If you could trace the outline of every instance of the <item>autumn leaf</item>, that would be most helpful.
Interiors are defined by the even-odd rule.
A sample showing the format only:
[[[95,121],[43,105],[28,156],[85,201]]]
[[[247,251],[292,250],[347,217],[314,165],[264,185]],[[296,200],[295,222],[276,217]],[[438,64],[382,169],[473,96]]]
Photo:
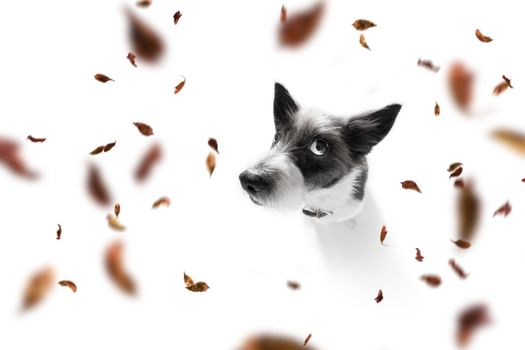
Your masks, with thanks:
[[[69,280],[62,280],[57,283],[62,286],[69,287],[75,294],[77,290],[77,287],[75,283]]]
[[[137,1],[136,5],[139,7],[146,8],[150,6],[152,2],[152,0],[141,0]]]
[[[137,67],[136,60],[136,56],[131,52],[129,52],[127,56],[127,58],[131,64],[135,67]]]
[[[435,102],[434,113],[436,117],[440,115],[440,107],[437,102]]]
[[[109,226],[113,229],[117,231],[125,231],[126,227],[122,224],[114,214],[108,214],[106,217]]]
[[[416,255],[415,259],[420,262],[422,262],[424,258],[425,257],[421,255],[421,252],[419,248],[416,248]]]
[[[106,186],[102,179],[99,169],[94,165],[90,165],[88,170],[88,174],[87,183],[88,192],[91,196],[98,204],[103,205],[110,205],[111,201],[110,195]]]
[[[420,275],[420,279],[425,282],[430,286],[436,288],[440,286],[442,282],[441,279],[441,277],[439,275],[431,274]]]
[[[99,146],[94,149],[94,150],[90,152],[90,155],[96,155],[102,153],[104,149],[104,146]]]
[[[114,141],[114,142],[106,144],[103,148],[103,151],[106,152],[110,151],[116,144],[116,141]]]
[[[143,156],[139,163],[138,167],[136,168],[135,175],[136,180],[140,182],[144,181],[150,174],[153,167],[162,157],[162,153],[160,145],[154,144],[149,148]]]
[[[155,209],[161,206],[162,205],[169,207],[170,205],[170,199],[167,197],[162,197],[158,199],[153,203],[152,208]]]
[[[183,76],[182,75],[183,80],[176,85],[174,92],[174,94],[178,94],[182,89],[184,86],[186,82],[186,78]]]
[[[458,275],[461,279],[466,279],[468,276],[462,268],[457,263],[454,259],[450,259],[448,263],[449,263],[449,265]]]
[[[378,293],[375,299],[376,303],[380,303],[383,299],[383,293],[381,289],[379,289]]]
[[[105,83],[109,81],[115,81],[104,74],[98,73],[94,75],[95,79],[99,81],[100,82]]]
[[[474,185],[471,183],[464,183],[463,187],[455,186],[460,190],[457,199],[457,204],[458,232],[461,238],[465,240],[471,240],[475,233],[479,223],[481,204],[477,194],[474,189]]]
[[[208,140],[208,144],[215,152],[219,153],[217,140],[214,138],[209,138]]]
[[[41,143],[47,140],[45,139],[47,138],[37,138],[30,135],[29,136],[28,134],[27,139],[34,143]]]
[[[56,235],[56,240],[60,240],[61,239],[62,229],[61,225],[60,224],[56,224],[58,225],[58,229],[56,233],[57,237]]]
[[[204,282],[198,282],[190,286],[187,286],[186,289],[193,292],[204,292],[208,290],[209,288],[209,286]]]
[[[164,51],[164,44],[159,34],[148,25],[140,19],[129,10],[125,11],[129,24],[129,38],[131,42],[133,52],[144,61],[153,63],[159,60]]]
[[[457,323],[457,327],[456,338],[458,345],[463,347],[467,345],[470,341],[472,337],[474,332],[478,330],[482,326],[487,325],[490,321],[487,308],[485,305],[479,304],[477,305],[472,305],[460,312],[458,316]]]
[[[53,269],[49,267],[45,267],[32,275],[27,284],[24,291],[21,311],[25,311],[32,308],[43,300],[47,295],[50,291],[53,284],[54,277],[54,273]]]
[[[249,337],[241,347],[240,350],[298,350],[311,349],[309,343],[305,347],[302,342],[296,341],[296,340],[280,336],[268,335],[261,335],[259,336],[255,336]]]
[[[118,218],[119,215],[121,210],[121,207],[120,203],[117,202],[114,206],[114,213],[117,218]]]
[[[206,162],[206,163],[210,177],[213,173],[216,165],[216,156],[212,153],[210,152],[207,157]]]
[[[458,168],[459,167],[463,165],[463,163],[459,162],[455,162],[451,164],[450,164],[447,170],[448,172],[452,172]]]
[[[292,290],[300,290],[301,288],[301,286],[299,282],[293,281],[288,280],[287,283],[288,288],[290,288]]]
[[[369,47],[363,34],[361,34],[360,37],[359,41],[362,47],[367,48],[365,49],[372,50]]]
[[[457,241],[451,240],[452,244],[453,243],[458,247],[463,249],[467,249],[471,247],[471,243],[470,243],[467,241],[463,240],[459,239],[461,240],[455,240]]]
[[[482,42],[487,43],[492,41],[492,38],[489,37],[482,34],[479,29],[476,29],[475,34],[478,39]]]
[[[304,341],[303,347],[304,346],[306,346],[310,340],[312,335],[311,332],[306,338]]]
[[[525,155],[525,135],[512,130],[506,129],[497,129],[492,132],[493,138],[509,148],[514,151],[521,154],[521,155]]]
[[[461,175],[463,171],[463,168],[461,167],[457,167],[459,168],[455,168],[457,169],[455,170],[450,174],[449,179],[455,177],[457,177]]]
[[[124,292],[130,295],[136,294],[136,288],[135,283],[126,271],[124,267],[123,256],[123,244],[119,241],[115,241],[106,249],[105,254],[105,261],[106,269],[110,277],[115,284]]]
[[[285,23],[287,19],[287,11],[285,6],[283,5],[282,5],[280,13],[280,21],[281,23]]]
[[[384,241],[388,232],[386,227],[387,226],[383,225],[380,233],[380,241],[382,245]]]
[[[448,86],[453,99],[456,104],[461,110],[466,111],[470,106],[472,98],[472,84],[474,79],[474,75],[461,63],[458,62],[454,63],[449,71],[448,78]]]
[[[435,65],[431,60],[428,60],[418,59],[417,65],[421,67],[423,67],[427,69],[437,73],[440,69],[440,67]]]
[[[173,15],[174,25],[177,25],[179,21],[182,16],[182,13],[179,11],[178,11]]]
[[[359,19],[355,21],[354,21],[353,25],[356,30],[363,31],[368,29],[372,27],[376,27],[376,24],[368,20],[364,19]]]
[[[133,124],[135,125],[140,133],[145,136],[149,136],[153,135],[153,129],[148,125],[144,123],[138,122],[134,122]]]
[[[502,215],[505,217],[507,217],[510,213],[512,209],[511,205],[510,204],[508,200],[507,202],[506,202],[494,212],[493,217],[494,217],[497,215]]]
[[[465,187],[465,183],[463,179],[456,179],[454,183],[454,187],[459,188],[463,188]]]
[[[7,167],[14,173],[20,176],[25,177],[29,179],[36,179],[37,175],[33,171],[29,170],[26,164],[20,155],[19,150],[18,144],[8,139],[0,138],[0,163],[2,163]]]
[[[321,18],[324,11],[324,2],[320,2],[309,9],[301,12],[295,13],[292,15],[288,15],[286,21],[281,23],[279,33],[279,40],[281,45],[291,47],[298,47],[307,41],[312,35],[318,27]]]
[[[401,183],[403,189],[408,189],[416,191],[420,193],[422,193],[415,181],[409,180],[407,180],[402,182]]]

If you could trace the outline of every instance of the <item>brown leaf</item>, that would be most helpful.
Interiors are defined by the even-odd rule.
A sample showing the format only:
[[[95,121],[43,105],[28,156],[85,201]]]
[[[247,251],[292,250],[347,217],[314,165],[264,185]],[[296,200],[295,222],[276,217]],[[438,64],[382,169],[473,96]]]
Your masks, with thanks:
[[[211,152],[210,152],[207,157],[206,161],[207,167],[211,178],[212,172],[213,174],[216,164],[216,155]]]
[[[126,227],[122,224],[114,214],[108,214],[106,217],[109,226],[113,229],[117,231],[125,231]]]
[[[455,177],[457,177],[461,175],[463,171],[463,168],[462,167],[458,167],[457,169],[450,174],[449,179]]]
[[[281,23],[285,23],[287,19],[287,11],[285,6],[283,5],[282,5],[280,13],[280,21]]]
[[[114,206],[114,213],[117,218],[118,218],[119,215],[121,210],[121,207],[120,203],[117,202]]]
[[[0,162],[7,166],[12,172],[18,175],[31,179],[36,179],[37,175],[32,171],[30,171],[24,161],[20,156],[19,151],[18,144],[8,139],[0,138]]]
[[[298,341],[288,338],[280,336],[268,335],[262,335],[260,336],[255,336],[248,338],[246,342],[242,346],[239,350],[301,350],[310,348],[310,345],[305,347],[303,344]]]
[[[440,66],[436,66],[431,60],[428,60],[418,59],[417,65],[428,69],[432,71],[437,73],[440,69]]]
[[[504,80],[502,83],[501,81],[498,85],[497,84],[493,90],[493,95],[496,96],[500,95],[503,92],[509,87],[507,83]]]
[[[451,172],[455,170],[459,167],[463,165],[463,163],[459,162],[455,162],[451,164],[450,164],[447,170],[449,172]]]
[[[510,204],[508,200],[507,202],[506,202],[494,212],[493,217],[494,217],[497,215],[502,215],[505,217],[507,217],[510,213],[512,209],[511,205]]]
[[[422,262],[424,258],[424,256],[422,256],[419,248],[416,248],[416,255],[415,259],[420,262]]]
[[[442,281],[441,282],[441,278],[439,275],[431,274],[420,275],[420,279],[425,282],[430,286],[436,288],[440,286]]]
[[[94,75],[95,79],[103,83],[105,83],[109,81],[115,81],[104,74],[98,73]]]
[[[475,34],[478,39],[482,42],[483,42],[487,43],[492,41],[492,38],[489,37],[482,34],[479,29],[476,29],[476,30]]]
[[[138,122],[134,122],[133,124],[135,125],[141,134],[145,136],[149,136],[153,135],[153,129],[148,125],[144,123]]]
[[[449,262],[448,262],[451,267],[458,275],[461,279],[466,279],[468,276],[462,268],[458,265],[454,259],[450,259]]]
[[[60,224],[56,224],[58,225],[58,229],[56,233],[57,234],[56,239],[56,240],[60,240],[61,239],[62,229]]]
[[[144,61],[153,63],[159,60],[164,51],[164,44],[158,33],[147,24],[140,19],[129,10],[126,10],[126,14],[129,22],[129,36],[131,43],[133,52]]]
[[[304,341],[303,347],[307,345],[311,338],[312,334],[310,333],[306,338]]]
[[[458,232],[461,239],[468,240],[472,240],[479,223],[481,203],[475,191],[472,183],[465,183],[463,187],[458,187],[460,192],[457,198],[457,202]]]
[[[409,180],[407,180],[402,182],[401,183],[403,189],[408,189],[416,191],[420,193],[422,193],[415,181]]]
[[[29,136],[28,134],[27,139],[34,143],[41,143],[47,140],[45,139],[47,138],[37,138],[30,135]]]
[[[182,76],[183,80],[178,84],[176,86],[174,92],[174,94],[178,94],[182,89],[184,86],[186,82],[186,80],[184,76]]]
[[[502,78],[508,86],[508,87],[513,88],[513,86],[511,84],[511,80],[504,75],[502,75]]]
[[[354,28],[357,30],[363,31],[372,27],[376,27],[376,24],[368,20],[364,19],[357,19],[353,24]]]
[[[167,197],[162,197],[158,199],[153,203],[152,208],[155,209],[159,207],[160,205],[164,205],[168,207],[170,206],[170,199]]]
[[[386,227],[387,226],[383,225],[380,233],[380,241],[382,245],[384,241],[388,232]]]
[[[448,85],[453,99],[456,104],[461,110],[466,111],[470,106],[472,99],[472,84],[474,79],[474,75],[461,63],[458,62],[454,63],[449,71],[448,78]]]
[[[214,151],[215,149],[215,152],[219,153],[217,140],[214,138],[209,138],[208,140],[208,144]]]
[[[440,107],[437,102],[435,102],[434,113],[436,117],[440,115]]]
[[[102,153],[104,149],[104,146],[99,146],[94,149],[94,150],[90,152],[90,155],[96,155]]]
[[[53,284],[54,277],[54,273],[53,269],[49,267],[45,267],[34,274],[29,280],[25,288],[23,297],[22,306],[22,312],[29,309],[40,303],[49,292]]]
[[[137,1],[136,5],[139,7],[146,8],[150,6],[152,2],[152,0],[141,0]]]
[[[110,151],[116,144],[116,141],[114,141],[114,142],[106,144],[103,148],[103,151],[106,152]]]
[[[173,16],[174,24],[177,25],[182,15],[183,14],[179,11],[177,11]]]
[[[460,179],[456,179],[454,183],[454,187],[459,188],[463,188],[465,187],[465,183],[463,179],[459,178]]]
[[[525,135],[512,130],[506,129],[498,129],[493,131],[492,135],[494,139],[500,142],[512,150],[521,154],[525,156]]]
[[[193,292],[204,292],[208,290],[209,288],[209,286],[204,282],[198,282],[190,286],[187,286],[186,289]]]
[[[375,299],[376,303],[380,303],[383,299],[383,293],[381,289],[379,289],[378,293]]]
[[[87,185],[88,191],[93,199],[99,204],[105,206],[110,204],[111,200],[110,195],[106,186],[102,179],[99,169],[94,165],[90,165],[88,171]]]
[[[456,338],[458,345],[463,347],[467,345],[470,341],[474,332],[478,330],[481,326],[486,325],[490,322],[490,318],[488,314],[487,306],[480,304],[469,307],[462,311],[458,316]]]
[[[192,278],[184,272],[184,282],[186,286],[186,287],[190,287],[190,286],[194,285],[194,282]]]
[[[136,180],[140,182],[144,181],[149,175],[153,166],[161,159],[162,153],[160,145],[154,144],[148,149],[144,155],[139,163],[138,167],[136,168],[135,175]]]
[[[136,60],[136,56],[131,52],[129,52],[127,56],[127,58],[131,64],[135,67],[137,67]]]
[[[57,283],[62,286],[69,287],[75,294],[77,290],[77,287],[75,283],[69,280],[62,280]]]
[[[114,241],[106,250],[105,255],[105,259],[106,269],[110,277],[117,286],[124,292],[130,295],[134,295],[136,292],[136,288],[135,284],[133,280],[125,270],[124,266],[123,257],[123,244],[119,241]]]
[[[309,9],[301,12],[295,13],[287,18],[286,22],[281,22],[279,33],[280,44],[284,46],[297,47],[306,42],[312,35],[318,27],[322,15],[324,11],[324,2],[320,2]]]
[[[451,240],[452,244],[453,243],[458,247],[463,249],[467,249],[471,247],[471,243],[470,243],[467,241],[463,240],[459,239],[461,240],[455,240],[457,241]]]
[[[292,290],[299,290],[301,289],[301,285],[300,283],[296,281],[292,281],[288,280],[287,283],[288,288],[290,288]]]
[[[525,179],[524,177],[521,181],[525,183]]]
[[[359,41],[362,47],[367,48],[365,49],[372,50],[369,47],[363,34],[361,34],[360,37]]]

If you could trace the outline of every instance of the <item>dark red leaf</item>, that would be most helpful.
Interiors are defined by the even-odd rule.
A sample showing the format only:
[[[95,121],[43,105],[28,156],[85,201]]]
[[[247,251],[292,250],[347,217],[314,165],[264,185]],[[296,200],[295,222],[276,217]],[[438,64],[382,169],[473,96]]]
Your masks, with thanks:
[[[450,174],[449,179],[455,177],[457,177],[461,175],[463,171],[463,168],[462,167],[458,167],[455,171]]]
[[[422,256],[419,248],[416,248],[416,255],[415,259],[420,262],[422,262],[424,258],[424,256]]]
[[[474,75],[461,63],[458,62],[453,64],[449,72],[448,77],[448,81],[449,89],[454,100],[457,105],[461,110],[466,111],[470,106],[472,98],[472,86]]]
[[[164,51],[164,44],[159,34],[148,25],[140,19],[129,10],[127,10],[126,13],[129,23],[129,36],[131,43],[133,52],[143,60],[151,63],[158,61]]]
[[[497,215],[502,215],[505,217],[507,217],[510,213],[512,209],[511,205],[510,205],[509,201],[507,201],[499,208],[494,212],[493,217],[494,217]]]
[[[375,299],[376,303],[380,303],[383,299],[383,293],[381,289],[379,289],[378,293]]]
[[[466,346],[470,341],[474,332],[478,330],[481,326],[486,325],[490,322],[490,317],[489,317],[487,308],[485,305],[478,304],[469,307],[465,309],[458,315],[456,339],[459,346]]]
[[[416,191],[420,193],[422,193],[415,181],[409,180],[407,180],[402,182],[401,183],[403,189],[408,189]]]
[[[213,138],[209,138],[208,141],[208,145],[214,150],[218,153],[219,153],[217,140]]]
[[[47,139],[45,138],[37,138],[30,135],[26,137],[28,138],[27,139],[34,143],[41,143],[45,141]]]
[[[136,180],[140,182],[145,180],[149,175],[153,166],[162,158],[162,153],[160,145],[154,144],[149,148],[143,156],[139,163],[138,167],[136,168],[135,175]]]
[[[105,206],[110,204],[111,200],[110,195],[106,186],[102,179],[99,169],[94,165],[90,165],[88,171],[87,185],[88,191],[92,198],[99,204]]]
[[[457,241],[451,240],[451,242],[452,242],[458,247],[463,249],[467,249],[471,247],[471,243],[468,242],[464,240],[459,239],[461,240],[455,240]]]
[[[380,233],[380,241],[382,245],[384,241],[388,232],[386,227],[387,226],[383,225]]]
[[[95,79],[103,83],[105,83],[109,81],[114,81],[114,80],[103,74],[98,73],[94,75]]]
[[[438,275],[432,274],[424,274],[426,275],[421,275],[420,278],[423,282],[424,281],[430,286],[435,288],[440,286],[442,282],[441,279],[442,278]]]
[[[133,53],[129,52],[127,56],[127,58],[134,67],[137,67],[136,61],[136,57]]]
[[[177,24],[178,24],[180,17],[181,19],[182,13],[179,11],[177,11],[173,16],[175,26]]]
[[[56,233],[57,234],[56,239],[59,240],[61,239],[62,229],[61,225],[59,223],[58,225],[58,229]]]
[[[449,265],[458,275],[461,279],[466,279],[468,276],[462,268],[462,267],[458,265],[456,261],[454,259],[450,259],[449,261]]]
[[[322,15],[324,11],[324,2],[320,2],[309,9],[305,11],[296,13],[288,17],[286,21],[281,23],[279,34],[280,44],[284,46],[297,47],[304,43],[308,39],[309,39],[318,27]]]
[[[37,175],[32,171],[30,171],[25,163],[21,157],[19,153],[19,149],[17,144],[11,140],[0,138],[0,162],[4,163],[12,172],[18,175],[28,178],[32,179],[36,179]]]

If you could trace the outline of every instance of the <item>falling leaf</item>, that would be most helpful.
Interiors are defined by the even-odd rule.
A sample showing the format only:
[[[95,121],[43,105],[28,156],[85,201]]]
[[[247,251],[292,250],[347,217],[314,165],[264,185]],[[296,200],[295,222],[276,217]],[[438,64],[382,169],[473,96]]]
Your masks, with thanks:
[[[137,67],[136,60],[136,56],[131,52],[129,52],[127,56],[127,58],[134,67]]]
[[[492,137],[514,151],[519,153],[525,156],[525,135],[508,129],[498,129],[492,132]]]
[[[125,270],[124,266],[123,257],[123,244],[119,241],[114,241],[106,250],[105,255],[105,259],[106,269],[110,277],[117,286],[124,292],[130,295],[134,295],[136,292],[136,288],[135,284],[133,280]]]
[[[129,36],[131,43],[133,52],[139,57],[147,62],[153,63],[159,60],[164,51],[164,45],[160,35],[148,25],[140,19],[129,10],[126,10],[126,14],[129,22]]]
[[[211,178],[212,172],[213,174],[216,164],[216,156],[211,152],[207,155],[206,164]]]
[[[75,283],[69,280],[62,280],[57,283],[62,286],[69,287],[75,294],[77,290],[77,287]]]
[[[383,293],[381,289],[379,289],[378,293],[375,299],[376,303],[380,303],[383,299]]]
[[[383,225],[380,233],[380,241],[382,245],[384,241],[388,232],[386,227],[387,226]]]
[[[420,279],[425,282],[430,286],[435,288],[441,285],[441,277],[438,275],[430,274],[420,275]]]
[[[435,102],[434,113],[436,117],[440,115],[440,107],[437,102]]]
[[[37,272],[29,279],[28,283],[25,288],[22,305],[22,312],[29,309],[40,303],[49,292],[53,284],[54,277],[54,273],[53,269],[49,267],[45,267]]]
[[[152,0],[140,0],[135,4],[139,7],[146,8],[150,6],[152,2]]]
[[[153,203],[152,208],[155,209],[159,207],[160,205],[164,205],[168,207],[170,206],[170,199],[167,197],[162,197],[158,199]]]
[[[458,265],[454,259],[450,259],[449,262],[448,262],[451,267],[458,275],[461,279],[466,279],[468,276],[462,268]]]
[[[306,346],[310,340],[312,335],[311,332],[306,338],[304,341],[303,347],[304,346]]]
[[[148,149],[140,161],[138,167],[136,168],[135,175],[136,180],[140,182],[144,181],[149,175],[153,166],[161,159],[162,154],[160,145],[154,144]]]
[[[448,86],[454,101],[461,110],[466,111],[470,106],[472,98],[472,84],[474,79],[474,75],[461,63],[457,62],[454,63],[449,71],[448,78]]]
[[[94,165],[90,165],[88,171],[87,185],[88,191],[92,197],[98,204],[105,206],[111,204],[111,199],[107,188],[102,179],[99,169]]]
[[[428,60],[418,59],[417,65],[428,69],[432,71],[437,73],[440,69],[440,67],[435,65],[434,64],[431,60]]]
[[[463,168],[462,167],[458,167],[457,169],[450,174],[449,179],[455,177],[457,177],[461,175],[463,171]]]
[[[145,136],[149,136],[153,135],[153,129],[148,125],[144,123],[138,122],[134,122],[133,124],[135,125],[140,133]]]
[[[280,21],[281,23],[285,23],[287,19],[287,11],[285,6],[283,5],[282,5],[280,13]]]
[[[489,37],[482,34],[479,29],[476,29],[476,30],[475,34],[478,39],[482,42],[483,42],[487,43],[492,41],[492,38]]]
[[[103,74],[98,73],[94,75],[95,79],[103,83],[105,83],[109,81],[114,81],[114,80]]]
[[[457,199],[458,232],[460,237],[465,240],[471,240],[475,233],[479,223],[481,203],[475,191],[472,183],[465,183],[463,187],[459,187],[460,194],[459,192]]]
[[[117,231],[125,231],[126,227],[122,224],[114,214],[108,214],[106,217],[109,226],[113,229]]]
[[[513,88],[513,86],[511,84],[511,80],[504,75],[502,75],[502,78],[504,81],[508,86],[508,87]]]
[[[194,283],[193,279],[184,272],[184,282],[186,286],[186,287],[190,287],[190,286],[194,285]]]
[[[182,76],[183,80],[176,85],[174,92],[174,94],[178,94],[182,89],[184,86],[186,82],[186,80],[184,76]]]
[[[525,179],[524,177],[521,181],[525,183]]]
[[[408,189],[416,191],[420,193],[422,193],[415,181],[409,180],[407,180],[402,182],[401,183],[403,189]]]
[[[494,217],[497,215],[502,215],[505,217],[507,217],[510,213],[512,209],[511,205],[510,204],[508,200],[507,202],[506,202],[494,212],[493,217]]]
[[[18,175],[25,177],[29,179],[36,179],[37,177],[36,173],[30,171],[24,161],[19,154],[19,150],[18,145],[14,142],[8,139],[0,138],[0,162],[7,166],[12,172]]]
[[[376,27],[376,24],[368,20],[364,19],[357,19],[353,24],[354,28],[357,30],[363,31],[368,29],[372,27]]]
[[[301,288],[301,284],[299,282],[293,281],[288,280],[287,283],[288,288],[290,288],[292,290],[300,290]]]
[[[215,149],[215,152],[219,153],[217,140],[213,138],[209,138],[208,140],[208,144],[214,151]]]
[[[304,347],[303,343],[292,339],[280,336],[268,335],[262,335],[258,336],[253,336],[247,339],[247,340],[242,346],[239,350],[298,350],[309,349],[310,345]]]
[[[301,12],[295,13],[287,18],[285,22],[281,22],[279,33],[280,44],[284,46],[294,47],[298,47],[309,39],[318,27],[322,15],[324,11],[324,2],[320,2],[309,9]]]
[[[47,138],[37,138],[30,135],[29,136],[28,134],[27,139],[34,143],[41,143],[47,140],[45,139]]]
[[[424,256],[422,256],[419,248],[416,248],[416,255],[415,259],[420,262],[422,262],[424,258]]]
[[[455,240],[457,241],[451,240],[452,244],[453,243],[458,247],[463,249],[467,249],[471,247],[471,243],[468,242],[464,240],[459,239],[461,240]]]
[[[56,239],[56,240],[60,240],[61,239],[62,229],[61,225],[60,224],[56,224],[58,225],[58,229],[56,233],[57,234]]]
[[[173,16],[174,24],[177,25],[179,21],[180,17],[181,19],[182,13],[179,11],[177,11]]]
[[[463,179],[456,179],[454,183],[454,187],[459,188],[463,188],[465,187],[465,183]]]
[[[447,170],[449,172],[451,172],[455,170],[459,167],[463,165],[463,163],[459,162],[455,162],[451,164],[450,164]]]
[[[503,82],[500,83],[494,88],[493,93],[494,96],[497,96],[509,88],[513,88],[512,84],[511,86],[511,80],[504,75],[502,76]]]
[[[360,37],[359,41],[362,47],[367,48],[365,49],[372,50],[369,47],[363,34],[361,34]]]
[[[204,282],[198,282],[190,286],[187,286],[186,289],[193,292],[204,292],[208,290],[209,288],[209,286]]]
[[[104,149],[104,146],[99,146],[94,149],[94,150],[90,152],[90,155],[96,155],[102,153]]]
[[[109,151],[116,145],[116,141],[114,141],[114,142],[106,144],[103,149],[105,153]]]
[[[121,207],[120,203],[117,202],[114,206],[114,213],[117,218],[118,218],[119,215],[121,210]]]
[[[463,310],[458,316],[456,338],[458,345],[463,347],[467,345],[470,341],[474,332],[478,330],[482,326],[487,325],[490,321],[487,308],[485,305],[478,304],[469,307]]]

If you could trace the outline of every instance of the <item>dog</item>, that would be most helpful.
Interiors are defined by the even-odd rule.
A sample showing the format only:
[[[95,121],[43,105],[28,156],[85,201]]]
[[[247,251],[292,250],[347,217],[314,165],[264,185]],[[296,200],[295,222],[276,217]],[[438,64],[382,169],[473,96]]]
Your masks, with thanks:
[[[339,222],[351,220],[362,210],[368,173],[367,154],[390,132],[401,108],[401,104],[392,104],[378,110],[351,117],[340,117],[301,107],[292,97],[286,88],[279,83],[275,83],[275,89],[273,109],[275,128],[275,135],[270,149],[264,157],[239,175],[240,184],[255,204],[271,208],[302,209],[303,214],[322,222]]]

